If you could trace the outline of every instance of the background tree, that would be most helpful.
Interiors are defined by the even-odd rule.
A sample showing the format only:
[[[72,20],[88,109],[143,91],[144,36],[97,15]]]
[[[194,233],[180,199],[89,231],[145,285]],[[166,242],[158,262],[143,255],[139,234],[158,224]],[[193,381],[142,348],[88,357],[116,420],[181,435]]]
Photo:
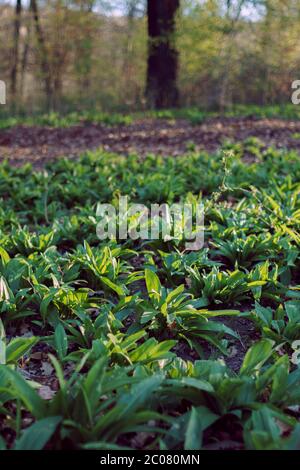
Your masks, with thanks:
[[[176,107],[178,103],[179,94],[177,86],[178,64],[178,53],[175,43],[175,31],[176,17],[180,5],[179,0],[166,0],[162,1],[154,0],[148,0],[147,5],[148,27],[149,42],[148,43],[148,57],[147,80],[146,95],[149,108],[167,108]]]
[[[300,62],[300,0],[148,0],[27,0],[0,0],[0,79],[6,82],[9,93],[7,106],[0,109],[1,114],[10,110],[21,112],[43,112],[54,109],[63,113],[70,110],[91,109],[129,111],[150,108],[175,107],[180,91],[180,105],[217,109],[240,104],[272,104],[290,102],[291,82],[299,78]]]
[[[11,82],[11,96],[12,102],[15,106],[17,102],[17,78],[18,74],[19,54],[19,44],[21,20],[22,4],[21,0],[17,0],[16,3],[14,23],[13,49],[12,54]]]
[[[30,9],[32,13],[33,17],[34,25],[38,47],[38,50],[41,67],[42,74],[42,78],[44,83],[46,98],[47,106],[48,110],[52,108],[53,104],[53,90],[51,76],[51,72],[49,60],[49,56],[44,34],[40,20],[39,10],[37,0],[30,0]]]

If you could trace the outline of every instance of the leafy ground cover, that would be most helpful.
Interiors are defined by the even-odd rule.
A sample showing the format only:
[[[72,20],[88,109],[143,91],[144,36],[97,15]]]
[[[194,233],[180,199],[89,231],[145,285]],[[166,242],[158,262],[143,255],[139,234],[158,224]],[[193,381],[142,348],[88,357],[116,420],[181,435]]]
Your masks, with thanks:
[[[98,111],[85,111],[77,112],[73,111],[63,115],[59,113],[53,112],[45,114],[37,114],[12,117],[9,115],[2,115],[0,118],[0,129],[7,129],[17,125],[24,125],[32,127],[35,126],[44,126],[56,128],[67,128],[75,125],[91,123],[102,124],[107,126],[124,125],[129,125],[132,121],[132,116],[118,113],[110,114]]]
[[[258,119],[272,118],[289,119],[299,119],[300,115],[300,112],[298,107],[292,104],[283,104],[281,105],[269,105],[265,106],[255,105],[234,105],[231,107],[226,108],[222,111],[207,111],[196,108],[186,108],[175,110],[165,110],[149,112],[148,115],[156,118],[171,119],[184,119],[188,120],[193,124],[199,124],[206,121],[208,119],[221,117],[234,118],[246,118],[248,117]]]
[[[300,162],[297,152],[263,148],[256,138],[243,144],[227,145],[213,155],[191,149],[181,158],[122,156],[90,151],[77,160],[59,159],[38,172],[28,165],[15,168],[5,162],[0,165],[0,419],[1,449],[111,449],[115,448],[158,449],[299,449],[300,375],[294,341],[300,339],[299,247],[300,241]],[[205,247],[198,252],[187,252],[183,243],[177,240],[115,240],[100,242],[96,234],[96,204],[107,202],[117,205],[120,195],[127,195],[131,202],[145,203],[202,202],[205,208]]]
[[[207,110],[196,108],[185,108],[155,111],[128,113],[106,113],[98,110],[80,111],[74,111],[64,114],[53,112],[42,114],[22,115],[14,117],[2,113],[0,116],[0,129],[4,130],[17,125],[38,126],[45,126],[57,128],[67,128],[75,125],[92,123],[97,124],[103,124],[108,126],[125,125],[129,125],[143,117],[168,120],[183,119],[188,121],[193,124],[200,124],[208,119],[224,117],[231,118],[247,118],[247,117],[259,119],[269,118],[292,119],[300,119],[300,111],[297,106],[290,104],[284,104],[282,105],[271,105],[267,106],[251,105],[235,105],[222,111],[224,112]]]

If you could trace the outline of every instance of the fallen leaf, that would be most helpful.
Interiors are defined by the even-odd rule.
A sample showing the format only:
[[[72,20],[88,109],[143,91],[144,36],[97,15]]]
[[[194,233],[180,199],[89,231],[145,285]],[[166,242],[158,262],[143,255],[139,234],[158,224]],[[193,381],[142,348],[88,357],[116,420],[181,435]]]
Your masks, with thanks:
[[[38,393],[40,397],[46,400],[48,400],[52,399],[56,392],[50,388],[50,387],[46,385],[42,385],[38,390]]]
[[[42,372],[44,376],[51,376],[54,370],[54,368],[52,366],[49,362],[42,362],[41,369]]]

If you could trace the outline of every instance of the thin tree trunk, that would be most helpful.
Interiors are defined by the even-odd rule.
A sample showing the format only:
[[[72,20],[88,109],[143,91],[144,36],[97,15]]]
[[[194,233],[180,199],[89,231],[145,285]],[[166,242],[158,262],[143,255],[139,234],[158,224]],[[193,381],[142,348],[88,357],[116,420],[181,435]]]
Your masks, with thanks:
[[[17,0],[16,3],[14,22],[14,38],[12,58],[11,81],[11,98],[14,109],[16,108],[17,104],[17,84],[18,76],[19,54],[20,32],[21,20],[22,8],[22,4],[21,0]]]
[[[130,99],[132,90],[133,74],[133,68],[132,64],[133,54],[133,44],[134,24],[134,20],[136,8],[136,1],[127,1],[127,30],[126,39],[124,42],[124,50],[123,54],[124,56],[123,71],[124,77],[126,81],[126,85],[124,88],[124,97],[127,105]]]
[[[38,6],[36,0],[30,0],[30,8],[32,12],[34,21],[36,35],[40,53],[41,59],[41,66],[43,77],[46,97],[47,99],[47,108],[51,110],[53,103],[53,92],[52,87],[51,72],[49,62],[48,53],[45,41],[44,34],[40,22]]]
[[[148,46],[148,64],[147,77],[146,96],[149,107],[158,109],[176,107],[178,104],[179,95],[177,85],[178,63],[178,52],[175,45],[175,37],[176,17],[180,4],[180,0],[148,0],[147,4],[149,45]]]
[[[25,75],[27,66],[29,49],[31,32],[31,25],[29,22],[28,26],[27,33],[24,46],[21,63],[20,78],[20,99],[23,100],[24,95],[25,79]]]
[[[230,83],[232,68],[232,57],[234,50],[234,41],[236,33],[236,27],[240,18],[240,17],[245,0],[240,0],[236,6],[236,11],[233,17],[230,19],[230,10],[232,6],[232,0],[227,0],[227,10],[226,17],[229,23],[230,27],[228,35],[228,45],[227,49],[225,48],[224,60],[225,64],[223,74],[220,91],[219,103],[219,107],[222,112],[224,111],[227,105],[227,96],[228,88]]]

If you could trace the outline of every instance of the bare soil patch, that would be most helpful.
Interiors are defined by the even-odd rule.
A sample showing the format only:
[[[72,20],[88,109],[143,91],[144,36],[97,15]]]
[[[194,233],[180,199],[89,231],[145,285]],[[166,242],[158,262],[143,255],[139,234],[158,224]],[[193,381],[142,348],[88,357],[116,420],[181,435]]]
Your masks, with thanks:
[[[179,155],[185,152],[192,142],[198,149],[213,152],[226,140],[241,141],[251,136],[259,138],[267,146],[300,150],[300,140],[293,135],[300,132],[300,121],[273,119],[236,118],[215,118],[210,119],[199,125],[192,125],[188,122],[183,120],[169,121],[165,120],[143,119],[126,126],[108,127],[93,124],[73,126],[69,128],[59,128],[18,126],[0,132],[0,160],[7,159],[13,164],[19,165],[25,162],[30,162],[37,166],[41,166],[48,160],[62,156],[73,157],[86,151],[101,148],[106,151],[124,154],[135,153],[144,156],[150,153],[175,156]]]

